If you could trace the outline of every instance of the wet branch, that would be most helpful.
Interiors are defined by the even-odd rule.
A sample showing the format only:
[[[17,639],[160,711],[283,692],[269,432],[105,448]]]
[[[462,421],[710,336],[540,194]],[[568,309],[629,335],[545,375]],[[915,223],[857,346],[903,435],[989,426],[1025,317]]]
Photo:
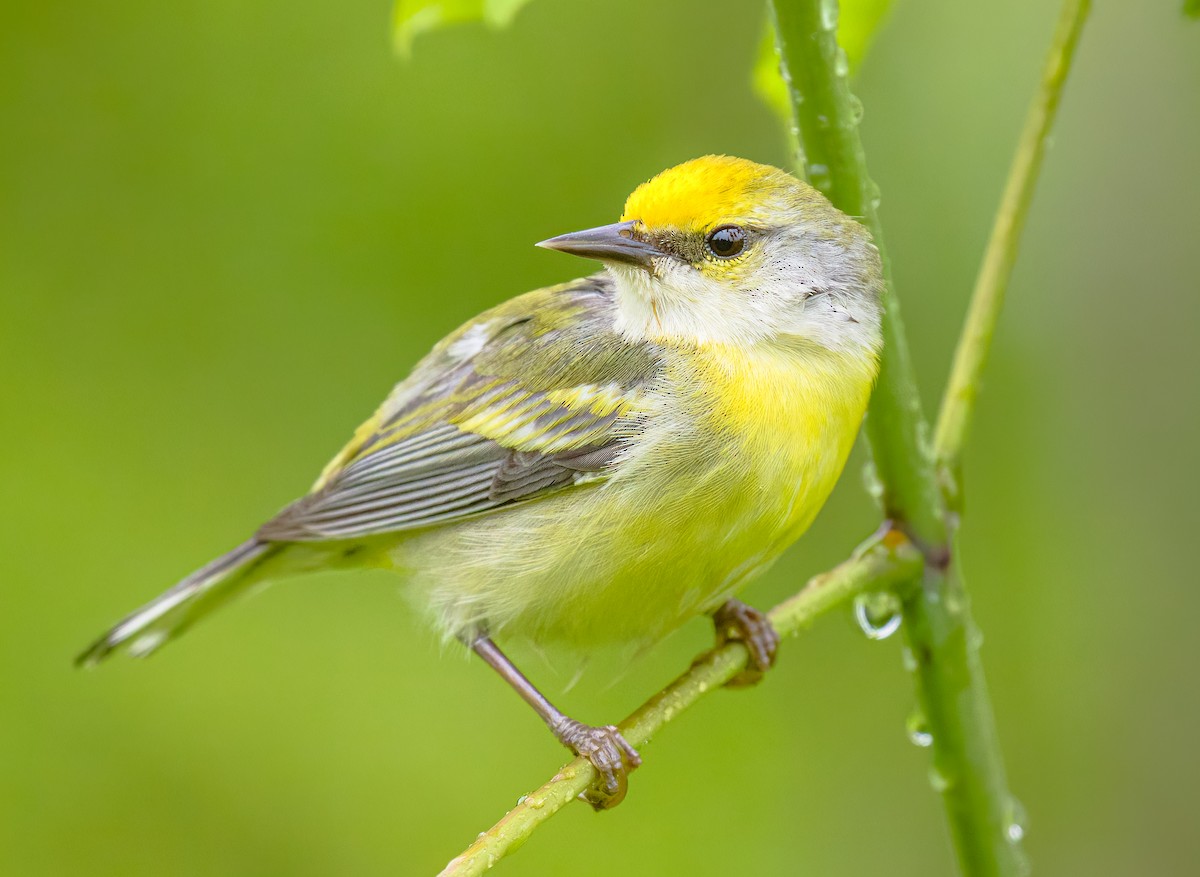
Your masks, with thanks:
[[[782,65],[790,89],[803,167],[798,170],[846,213],[860,219],[871,230],[885,265],[884,359],[866,426],[885,515],[897,527],[833,570],[811,580],[798,594],[771,610],[770,619],[782,635],[794,634],[821,614],[867,591],[891,590],[901,598],[917,699],[932,741],[931,779],[942,797],[962,872],[969,877],[1018,874],[1025,868],[1014,817],[965,587],[951,555],[953,534],[946,502],[958,503],[957,472],[979,386],[1050,129],[1090,0],[1066,0],[1039,90],[1024,128],[969,308],[933,444],[920,404],[897,299],[893,291],[878,212],[878,193],[868,175],[858,128],[862,107],[849,91],[844,56],[836,41],[837,0],[771,0]],[[575,758],[446,866],[441,877],[480,875],[520,845],[540,825],[596,781],[595,771],[585,759]],[[744,668],[748,657],[743,645],[732,643],[704,654],[690,669],[619,725],[625,738],[638,747],[705,694],[720,687]]]
[[[772,0],[781,62],[790,91],[806,176],[844,212],[860,218],[871,231],[885,261],[884,363],[866,422],[885,514],[919,546],[927,559],[921,586],[902,596],[906,639],[913,656],[915,693],[931,740],[931,780],[942,799],[962,873],[968,877],[1020,874],[1025,870],[1014,801],[1008,790],[996,729],[978,652],[978,638],[963,580],[951,557],[952,535],[927,422],[923,415],[883,243],[877,190],[868,176],[858,126],[863,108],[850,93],[844,57],[836,41],[837,0]],[[938,437],[941,460],[956,463],[973,409],[973,401],[987,353],[1048,129],[1087,5],[1087,0],[1067,0],[1042,89],[1023,138],[962,341]]]

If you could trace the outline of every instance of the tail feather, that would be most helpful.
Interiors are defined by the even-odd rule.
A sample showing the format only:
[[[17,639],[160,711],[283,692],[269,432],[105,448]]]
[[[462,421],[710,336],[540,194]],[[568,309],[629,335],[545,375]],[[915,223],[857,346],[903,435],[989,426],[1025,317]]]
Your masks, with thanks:
[[[248,574],[268,555],[280,546],[252,539],[209,563],[122,620],[76,658],[76,663],[85,666],[94,666],[114,651],[123,648],[135,656],[147,655],[188,627],[196,620],[248,587],[255,579]]]

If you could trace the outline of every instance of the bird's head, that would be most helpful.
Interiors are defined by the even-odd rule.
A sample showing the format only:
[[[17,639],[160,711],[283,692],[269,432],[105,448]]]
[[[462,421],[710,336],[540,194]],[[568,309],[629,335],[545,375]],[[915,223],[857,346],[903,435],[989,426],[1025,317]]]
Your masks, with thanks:
[[[707,156],[670,168],[637,188],[627,200],[621,222],[545,240],[540,246],[603,261],[615,281],[619,301],[617,329],[628,337],[666,343],[700,344],[729,342],[749,345],[793,335],[835,349],[853,346],[878,349],[881,282],[880,259],[866,229],[837,210],[816,190],[780,169],[732,157]]]

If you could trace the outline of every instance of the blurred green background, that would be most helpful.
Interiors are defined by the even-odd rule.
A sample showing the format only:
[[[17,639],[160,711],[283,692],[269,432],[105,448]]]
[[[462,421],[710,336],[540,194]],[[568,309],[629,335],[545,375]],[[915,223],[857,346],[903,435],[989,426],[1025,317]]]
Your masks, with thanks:
[[[663,167],[712,151],[786,164],[786,143],[747,83],[763,21],[758,3],[537,0],[503,34],[469,26],[421,38],[409,64],[389,52],[387,0],[358,3],[110,0],[89,5],[8,0],[0,10],[0,866],[2,875],[430,875],[561,763],[562,753],[526,708],[483,667],[437,645],[382,574],[319,576],[281,586],[225,612],[152,660],[75,672],[69,659],[107,624],[229,546],[300,491],[398,377],[443,333],[502,298],[576,274],[583,266],[530,245],[554,233],[615,220],[627,191]],[[1178,3],[1100,2],[1086,31],[1017,269],[968,458],[968,507],[962,549],[1012,785],[1028,812],[1027,850],[1040,874],[1195,874],[1200,775],[1195,541],[1200,207],[1200,24],[1183,20]],[[845,612],[785,645],[780,668],[757,690],[714,694],[647,745],[627,803],[602,817],[572,806],[501,867],[504,874],[953,874],[952,855],[923,752],[905,739],[912,694],[897,640],[867,642]],[[859,77],[869,161],[884,193],[884,220],[927,404],[934,405],[1022,116],[1054,24],[1054,4],[899,0]],[[563,677],[538,661],[528,669],[580,719],[612,721],[642,701],[709,642],[709,625],[696,620],[613,684],[599,672],[562,694]],[[815,528],[747,597],[768,606],[841,557],[878,522],[861,484],[861,450]]]

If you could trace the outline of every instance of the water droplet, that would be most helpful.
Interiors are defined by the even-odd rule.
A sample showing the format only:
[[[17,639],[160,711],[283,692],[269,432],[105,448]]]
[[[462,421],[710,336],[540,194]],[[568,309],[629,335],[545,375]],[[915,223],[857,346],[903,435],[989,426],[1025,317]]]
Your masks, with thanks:
[[[1013,845],[1020,844],[1025,835],[1026,829],[1027,815],[1025,809],[1019,800],[1014,797],[1010,796],[1006,814],[1005,836],[1008,842]]]
[[[909,647],[905,646],[902,650],[901,656],[904,669],[910,673],[915,672],[918,668],[918,662],[914,653]]]
[[[931,435],[931,430],[928,422],[923,419],[916,423],[916,440],[919,452],[928,459],[932,459],[935,457]]]
[[[950,777],[935,767],[930,767],[928,776],[930,784],[935,792],[942,793],[948,790],[952,784]]]
[[[809,181],[813,187],[821,191],[828,192],[832,184],[832,178],[827,165],[819,163],[812,163],[807,166]]]
[[[530,796],[525,799],[528,806],[534,809],[541,809],[545,806],[546,802],[545,798],[541,796]]]
[[[881,503],[884,493],[884,485],[878,476],[876,467],[872,461],[868,461],[863,470],[863,480],[864,486],[868,494],[877,504]]]
[[[872,180],[868,181],[867,194],[869,204],[873,210],[878,210],[882,200],[880,187]]]
[[[945,605],[947,612],[955,616],[961,616],[963,609],[963,596],[957,588],[952,587],[946,590]]]
[[[909,716],[906,723],[906,727],[909,739],[914,745],[924,748],[931,746],[934,738],[928,729],[928,723],[924,714],[919,710],[914,710]]]
[[[968,632],[968,642],[969,646],[973,651],[978,652],[981,648],[984,642],[984,635],[979,627],[972,625]]]
[[[852,122],[856,125],[862,121],[864,114],[864,108],[860,99],[852,93],[849,97],[849,104]]]
[[[840,77],[844,77],[848,75],[849,71],[849,63],[848,58],[844,50],[839,47],[836,52],[834,64],[835,74]]]
[[[883,640],[894,634],[901,624],[901,608],[898,598],[890,592],[881,591],[859,595],[854,601],[854,616],[861,630],[872,640]]]
[[[818,126],[823,129],[830,127],[830,120],[827,114],[817,114],[816,119]]]
[[[826,30],[833,30],[837,28],[839,13],[839,4],[834,0],[825,0],[821,4],[820,9],[821,27]]]
[[[523,795],[518,798],[517,802],[517,806],[522,805],[527,799],[529,795]]]

